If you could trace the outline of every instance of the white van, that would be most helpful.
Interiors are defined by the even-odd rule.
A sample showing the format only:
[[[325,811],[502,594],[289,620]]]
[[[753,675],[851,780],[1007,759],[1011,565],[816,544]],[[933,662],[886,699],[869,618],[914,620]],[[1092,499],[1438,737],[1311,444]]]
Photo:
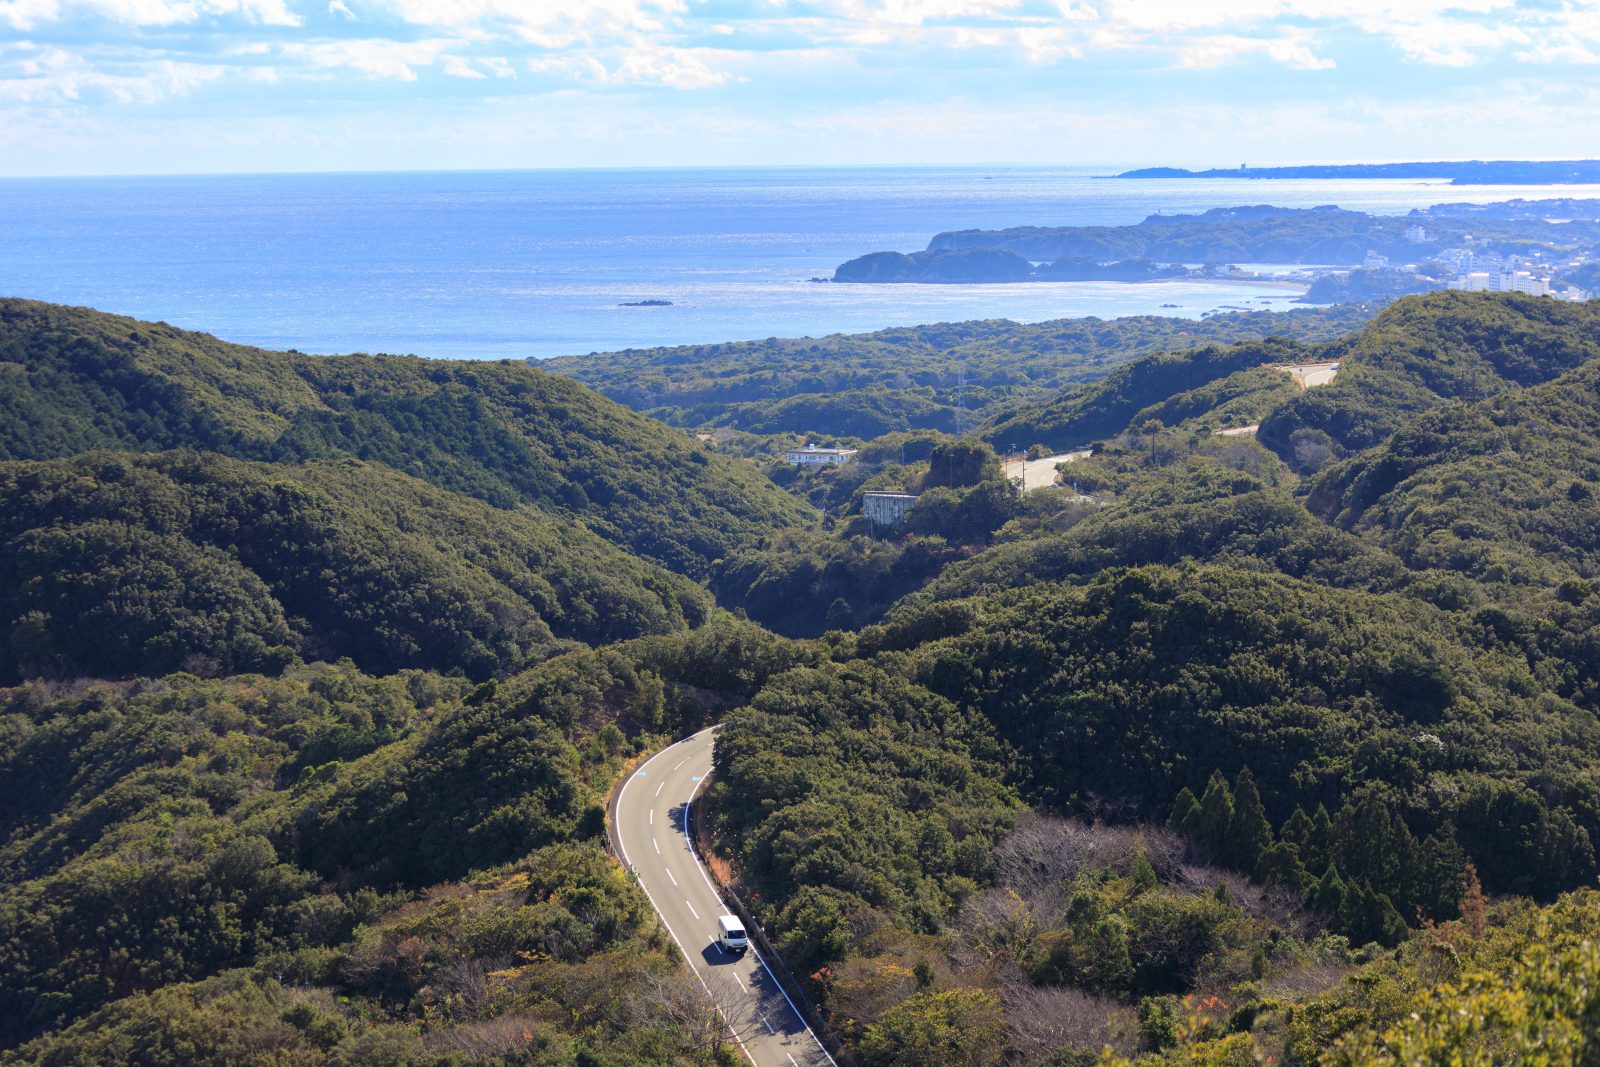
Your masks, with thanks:
[[[723,950],[736,954],[742,954],[748,949],[749,943],[745,930],[740,919],[732,915],[724,915],[718,918],[718,944]]]

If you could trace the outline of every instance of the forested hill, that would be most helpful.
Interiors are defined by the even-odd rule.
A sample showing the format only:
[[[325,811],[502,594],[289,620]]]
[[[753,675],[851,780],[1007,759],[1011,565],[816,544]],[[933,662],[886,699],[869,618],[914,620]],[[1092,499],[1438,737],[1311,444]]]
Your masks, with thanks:
[[[1412,216],[1382,216],[1330,207],[1302,209],[1262,205],[1214,209],[1195,215],[1153,215],[1133,225],[1107,226],[1017,227],[999,230],[967,230],[938,233],[928,242],[928,252],[986,249],[1008,251],[1033,262],[1085,258],[1101,261],[1148,260],[1163,263],[1214,263],[1225,262],[1359,264],[1371,249],[1402,262],[1417,262],[1476,237],[1506,248],[1544,244],[1588,244],[1600,237],[1600,224],[1587,220],[1553,225],[1542,218],[1517,218],[1428,216],[1424,240],[1416,241],[1406,235],[1419,221]]]
[[[1305,345],[1277,339],[1142,357],[1099,381],[1068,389],[1050,400],[995,409],[982,435],[996,444],[1043,445],[1052,449],[1077,448],[1151,418],[1174,424],[1232,401],[1239,426],[1260,420],[1260,440],[1286,457],[1307,433],[1341,453],[1375,446],[1414,415],[1450,400],[1487,397],[1501,390],[1539,384],[1600,355],[1600,304],[1567,302],[1516,294],[1473,294],[1445,291],[1399,299],[1349,336]],[[1334,383],[1299,393],[1272,388],[1283,384],[1245,373],[1260,366],[1339,360],[1340,370]]]
[[[635,409],[681,427],[726,427],[756,433],[815,433],[864,438],[913,429],[955,430],[963,405],[969,419],[979,422],[1003,407],[1044,399],[1072,385],[1096,380],[1118,366],[1149,353],[1280,336],[1323,342],[1355,331],[1380,309],[1376,304],[1351,304],[1327,308],[1219,314],[1200,320],[1145,315],[1105,321],[1094,317],[1027,324],[998,320],[922,325],[862,334],[645,349],[545,360],[542,367],[574,378]]]
[[[579,519],[608,540],[690,576],[703,576],[711,562],[778,529],[808,521],[808,509],[745,465],[713,454],[683,433],[642,417],[573,382],[520,362],[473,363],[386,356],[317,357],[237,346],[207,335],[89,310],[7,298],[0,310],[0,459],[45,459],[96,449],[200,449],[249,460],[291,462],[347,456],[379,463],[505,509],[524,504]]]
[[[1276,337],[1226,346],[1214,345],[1188,351],[1150,355],[1121,367],[1103,379],[1067,391],[1048,401],[999,411],[980,435],[998,446],[1040,444],[1053,449],[1075,447],[1118,433],[1142,419],[1148,408],[1150,417],[1157,417],[1156,409],[1194,390],[1201,390],[1234,375],[1272,364],[1308,362],[1321,356],[1320,348]],[[1205,410],[1213,410],[1221,398],[1213,394]],[[1166,421],[1177,422],[1172,410],[1165,410]],[[1242,416],[1237,426],[1254,421]]]
[[[0,462],[0,686],[24,677],[153,676],[183,670],[204,674],[280,669],[292,660],[349,657],[365,670],[387,673],[404,668],[458,670],[479,678],[549,656],[565,639],[597,644],[700,624],[710,609],[710,595],[687,579],[640,560],[579,526],[528,509],[500,510],[383,467],[348,459],[297,465],[250,463],[192,451],[143,454],[91,452],[67,460]]]
[[[1143,1066],[1587,1061],[1600,979],[1600,857],[1600,308],[1484,292],[1401,300],[1362,331],[1334,341],[1329,317],[934,327],[843,340],[716,347],[703,371],[694,349],[594,358],[585,372],[725,411],[825,379],[832,355],[904,396],[942,368],[941,337],[986,369],[988,397],[1099,375],[1001,443],[1094,443],[1061,469],[1073,488],[1020,493],[984,440],[895,432],[863,445],[848,467],[773,473],[831,510],[817,523],[759,474],[574,384],[530,367],[264,352],[129,319],[13,301],[0,310],[0,1065],[527,1067],[727,1066],[739,1051],[635,880],[605,853],[606,797],[645,754],[718,722],[714,773],[695,811],[753,914],[861,1067],[1067,1067],[1138,1055]],[[885,537],[859,513],[868,489],[920,492],[903,525]],[[628,553],[633,545],[706,572],[727,603],[797,639],[712,608],[704,587]],[[1340,357],[1338,382],[1307,391],[1269,364]],[[1313,330],[1297,341],[1258,332],[1281,320]],[[1213,433],[1258,419],[1284,436]]]
[[[1600,355],[1600,302],[1574,303],[1518,294],[1475,294],[1446,291],[1398,300],[1348,342],[1327,345],[1322,357],[1342,359],[1340,374],[1331,385],[1309,391],[1276,409],[1260,426],[1260,440],[1286,455],[1298,430],[1324,434],[1341,451],[1355,451],[1376,445],[1412,416],[1451,400],[1483,398],[1502,390],[1538,385]]]
[[[1309,485],[1308,507],[1326,521],[1372,538],[1416,568],[1458,571],[1488,582],[1548,586],[1600,578],[1600,360],[1594,360],[1543,385],[1504,393],[1478,403],[1447,405],[1416,418],[1378,446],[1321,472]]]

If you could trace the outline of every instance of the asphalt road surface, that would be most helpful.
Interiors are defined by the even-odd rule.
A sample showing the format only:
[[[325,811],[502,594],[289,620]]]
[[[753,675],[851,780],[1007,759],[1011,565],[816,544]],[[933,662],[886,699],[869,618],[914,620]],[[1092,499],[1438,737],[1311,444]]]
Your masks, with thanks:
[[[617,801],[615,821],[624,864],[637,875],[653,906],[723,1016],[749,1060],[760,1067],[830,1067],[833,1063],[752,946],[742,957],[724,952],[717,943],[717,918],[726,911],[707,874],[701,866],[687,835],[688,808],[711,770],[714,727],[673,744],[640,766],[624,785]]]

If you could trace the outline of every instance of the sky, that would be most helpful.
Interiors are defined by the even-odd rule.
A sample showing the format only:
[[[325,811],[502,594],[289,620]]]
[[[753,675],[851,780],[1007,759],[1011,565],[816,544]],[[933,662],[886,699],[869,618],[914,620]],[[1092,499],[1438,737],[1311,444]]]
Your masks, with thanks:
[[[722,165],[1029,163],[1219,165],[1469,158],[1585,158],[1600,155],[1600,0],[762,0],[0,0],[0,176],[216,172]]]

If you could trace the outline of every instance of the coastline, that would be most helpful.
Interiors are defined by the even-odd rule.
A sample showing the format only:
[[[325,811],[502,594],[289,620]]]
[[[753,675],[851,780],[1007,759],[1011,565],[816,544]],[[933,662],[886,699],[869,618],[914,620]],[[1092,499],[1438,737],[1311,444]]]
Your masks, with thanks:
[[[1255,279],[1203,278],[1202,277],[1181,279],[1185,281],[1206,284],[1248,284],[1296,292],[1302,294],[1309,291],[1310,284],[1282,279]],[[1134,282],[1125,284],[1149,284],[1161,280],[1153,279],[1149,281]]]
[[[944,289],[956,286],[971,287],[1025,287],[1052,285],[1075,285],[1086,284],[1131,286],[1169,285],[1174,283],[1216,285],[1249,285],[1304,293],[1310,290],[1310,284],[1283,279],[1229,278],[1185,276],[1133,280],[1115,279],[1029,279],[990,281],[850,281],[838,282],[826,279],[822,280],[825,284],[847,288],[872,286],[897,287],[912,289]]]

